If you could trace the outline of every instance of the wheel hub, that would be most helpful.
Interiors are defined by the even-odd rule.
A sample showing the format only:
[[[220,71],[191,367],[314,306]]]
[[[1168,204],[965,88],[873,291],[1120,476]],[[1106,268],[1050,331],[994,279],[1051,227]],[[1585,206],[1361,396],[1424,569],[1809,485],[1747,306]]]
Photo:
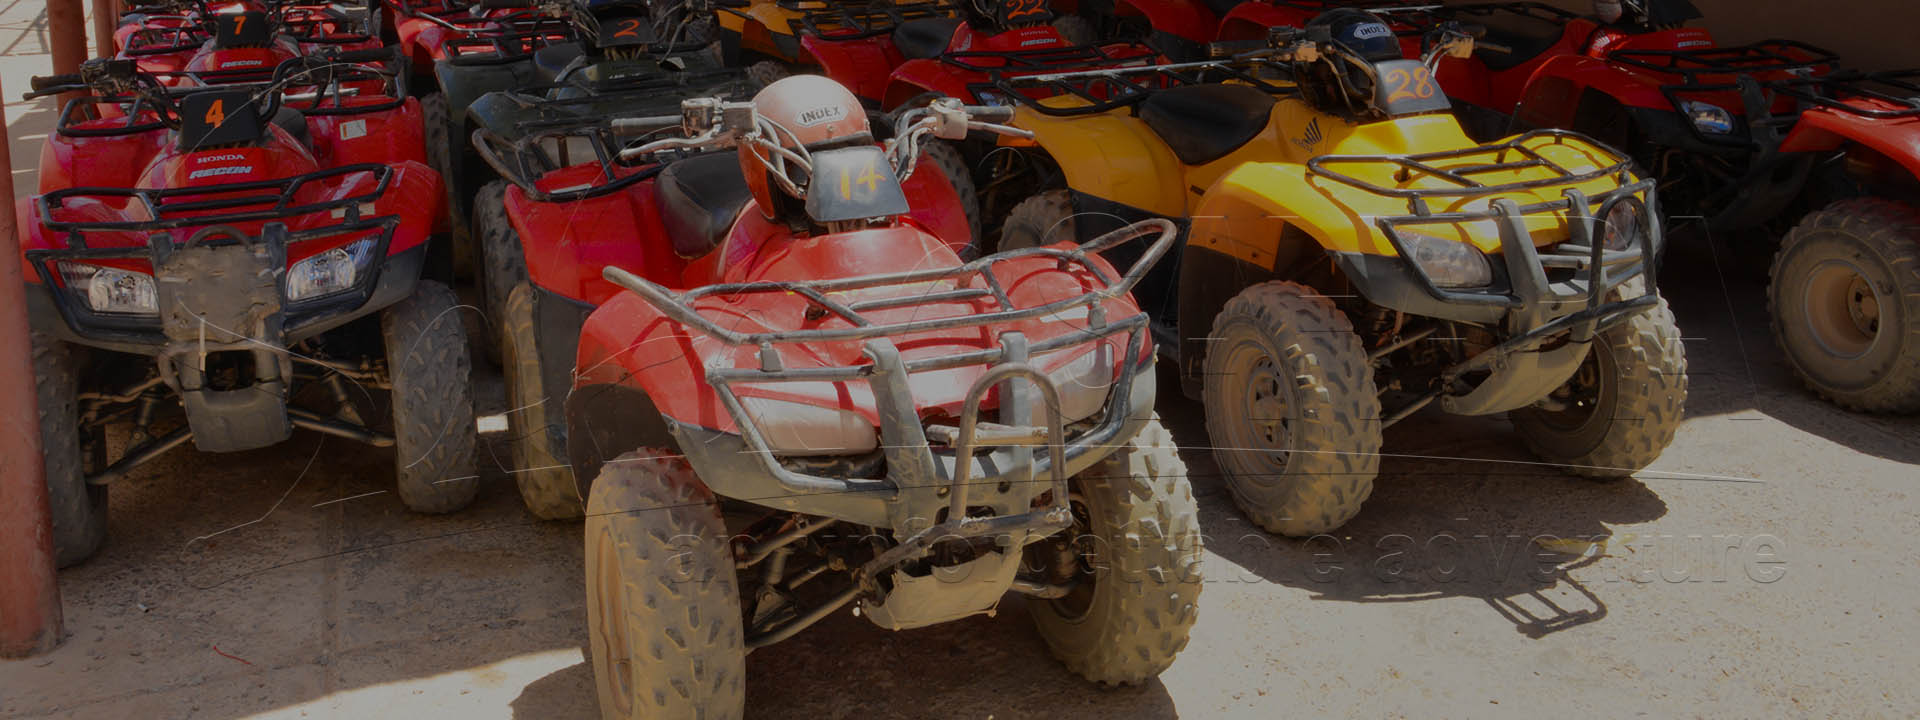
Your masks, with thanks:
[[[1810,336],[1821,349],[1831,355],[1843,358],[1854,358],[1867,354],[1878,338],[1880,313],[1883,298],[1858,265],[1847,259],[1835,259],[1823,262],[1815,268],[1809,276],[1803,300],[1803,308]]]

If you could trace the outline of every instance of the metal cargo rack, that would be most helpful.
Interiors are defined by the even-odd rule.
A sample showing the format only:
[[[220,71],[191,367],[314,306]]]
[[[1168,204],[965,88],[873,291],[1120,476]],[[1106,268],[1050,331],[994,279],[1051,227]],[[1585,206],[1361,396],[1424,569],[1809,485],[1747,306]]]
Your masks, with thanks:
[[[1816,77],[1784,79],[1761,83],[1765,88],[1797,100],[1811,108],[1820,108],[1877,120],[1894,120],[1920,117],[1920,69],[1897,71],[1871,72],[1851,71]]]
[[[612,130],[611,119],[592,119],[579,122],[566,123],[511,139],[503,138],[484,129],[475,131],[472,140],[476,153],[503,178],[517,186],[531,199],[541,202],[563,203],[610,194],[657,176],[666,165],[654,159],[626,160],[620,158],[620,151],[627,143]],[[556,191],[540,190],[537,182],[548,173],[591,162],[599,168],[597,182]],[[575,142],[584,143],[591,153],[590,157],[572,157],[569,150],[578,146]],[[549,148],[557,148],[561,155],[556,158]],[[678,132],[679,128],[671,127],[660,132]]]
[[[841,41],[864,39],[892,32],[898,25],[911,20],[954,17],[960,14],[961,8],[956,4],[942,0],[921,0],[899,3],[808,0],[781,0],[780,6],[803,14],[790,21],[791,31],[828,40]]]
[[[1451,6],[1440,6],[1436,4],[1430,9],[1438,11],[1425,16],[1436,18],[1443,16],[1456,20],[1466,16],[1489,16],[1497,12],[1503,12],[1560,24],[1580,18],[1578,14],[1568,10],[1541,2],[1524,1],[1522,2],[1499,2],[1475,3]]]
[[[466,65],[501,64],[527,59],[537,50],[552,44],[571,41],[576,37],[572,19],[548,16],[536,10],[514,12],[504,16],[462,19],[450,22],[434,17],[462,34],[458,37],[448,38],[445,49],[450,63]]]
[[[1773,73],[1811,73],[1831,69],[1839,60],[1839,56],[1831,51],[1798,41],[1774,39],[1742,46],[1705,48],[1689,50],[1617,50],[1608,55],[1609,60],[1632,67],[1657,73],[1680,75],[1683,79],[1680,85],[1699,85],[1703,76],[1764,74]]]
[[[1292,83],[1276,84],[1277,76],[1291,77],[1291,69],[1284,63],[1262,58],[1241,58],[1183,63],[1131,66],[1036,74],[1009,74],[993,71],[989,82],[979,84],[973,90],[992,89],[1044,115],[1063,117],[1096,114],[1134,105],[1155,92],[1179,86],[1239,82],[1276,95],[1291,95],[1298,91]],[[1061,106],[1046,104],[1042,100],[1060,96],[1073,96],[1088,103],[1080,106]]]

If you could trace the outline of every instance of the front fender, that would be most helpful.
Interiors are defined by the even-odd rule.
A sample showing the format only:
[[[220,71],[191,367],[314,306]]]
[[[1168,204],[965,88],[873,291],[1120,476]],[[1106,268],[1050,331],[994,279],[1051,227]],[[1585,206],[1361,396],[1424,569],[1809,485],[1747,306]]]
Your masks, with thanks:
[[[1494,109],[1517,105],[1520,122],[1531,127],[1570,127],[1575,120],[1581,98],[1590,90],[1600,93],[1627,107],[1672,112],[1673,104],[1660,90],[1661,83],[1657,79],[1625,69],[1608,61],[1580,55],[1566,55],[1548,59],[1532,72],[1524,84],[1516,88],[1503,87],[1496,81],[1490,89]]]
[[[1897,162],[1916,178],[1920,178],[1920,118],[1890,122],[1832,110],[1816,109],[1804,113],[1780,148],[1785,153],[1814,152],[1836,150],[1848,143],[1855,143],[1873,150]]]
[[[706,381],[702,347],[718,341],[689,331],[631,292],[619,292],[611,297],[588,317],[581,331],[575,364],[574,395],[594,386],[625,386],[649,398],[657,413],[678,422],[727,433],[740,432],[720,402],[717,391]],[[569,398],[569,434],[572,438],[573,400]],[[616,453],[630,448],[616,448]]]
[[[1184,168],[1168,147],[1143,123],[1118,111],[1098,115],[1066,118],[1047,116],[1024,106],[1016,111],[1013,125],[1033,131],[1035,141],[1065,173],[1068,186],[1074,190],[1165,217],[1183,217],[1188,214],[1183,186]]]

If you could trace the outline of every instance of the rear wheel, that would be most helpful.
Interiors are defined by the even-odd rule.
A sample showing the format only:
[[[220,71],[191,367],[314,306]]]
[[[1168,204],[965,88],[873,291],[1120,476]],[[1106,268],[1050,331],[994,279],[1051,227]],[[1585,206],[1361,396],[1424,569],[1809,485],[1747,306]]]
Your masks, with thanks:
[[[764,87],[793,74],[791,68],[785,64],[775,60],[761,60],[748,66],[746,73],[749,80],[760,87]]]
[[[1044,246],[1063,241],[1072,242],[1076,240],[1076,230],[1070,198],[1066,190],[1049,190],[1022,201],[1009,212],[1003,224],[998,249],[1004,251]]]
[[[659,450],[629,452],[605,464],[592,486],[585,523],[589,641],[601,716],[606,719],[737,718],[744,714],[745,652],[741,606],[728,537],[716,499],[683,459]]]
[[[1382,434],[1379,403],[1368,354],[1348,319],[1330,300],[1309,288],[1295,283],[1269,282],[1248,288],[1229,301],[1213,322],[1212,343],[1205,358],[1204,400],[1208,432],[1232,498],[1252,521],[1271,532],[1289,536],[1305,536],[1333,530],[1355,516],[1370,493],[1379,468]]]
[[[94,555],[106,539],[107,486],[86,483],[87,461],[104,452],[104,433],[84,433],[79,424],[77,393],[79,378],[77,363],[68,346],[53,337],[34,332],[30,337],[33,367],[35,372],[39,421],[57,567],[74,566]]]
[[[482,187],[475,197],[473,227],[481,261],[477,285],[492,341],[484,344],[490,357],[498,363],[509,362],[503,355],[505,331],[503,326],[506,301],[514,288],[528,282],[529,276],[520,237],[509,221],[504,203],[507,185],[505,180],[495,180]]]
[[[408,509],[426,513],[449,513],[466,507],[479,491],[474,459],[477,440],[467,344],[457,299],[451,289],[437,282],[422,279],[411,297],[387,309],[381,316],[386,356],[392,383],[392,409],[396,456],[397,493]]]
[[[964,251],[960,253],[964,261],[979,257],[984,243],[982,239],[979,200],[969,168],[958,149],[948,142],[935,140],[923,144],[921,162],[929,163],[940,170],[948,179],[956,192],[968,225],[971,237]]]
[[[443,185],[445,208],[448,223],[453,235],[453,258],[457,272],[464,274],[471,271],[473,259],[467,220],[458,211],[454,174],[451,167],[451,158],[454,151],[451,115],[444,93],[434,92],[420,98],[428,163],[440,175]]]
[[[1784,240],[1773,264],[1769,298],[1775,337],[1796,372],[1812,391],[1846,409],[1870,412],[1920,412],[1920,209],[1882,198],[1863,198],[1837,203],[1806,218]]]
[[[1629,476],[1654,462],[1671,442],[1684,415],[1687,384],[1684,344],[1664,297],[1655,307],[1603,332],[1571,380],[1551,395],[1555,408],[1530,407],[1514,411],[1509,416],[1529,449],[1537,456],[1571,474],[1598,479],[1615,479]],[[1645,282],[1636,278],[1617,290],[1614,299],[1639,296]]]
[[[1196,602],[1201,589],[1201,543],[1195,502],[1173,439],[1156,416],[1134,437],[1106,459],[1070,480],[1073,526],[1062,534],[1028,547],[1029,558],[1049,570],[1050,580],[1072,584],[1065,597],[1028,602],[1036,625],[1052,652],[1074,671],[1092,681],[1110,684],[1143,683],[1166,669],[1188,642],[1189,632],[1197,617]]]
[[[543,519],[567,519],[581,516],[583,504],[569,468],[559,461],[549,428],[559,409],[550,408],[535,337],[533,309],[533,287],[523,283],[508,296],[499,326],[504,345],[502,349],[506,388],[509,406],[510,452],[515,480],[525,505],[535,515]]]

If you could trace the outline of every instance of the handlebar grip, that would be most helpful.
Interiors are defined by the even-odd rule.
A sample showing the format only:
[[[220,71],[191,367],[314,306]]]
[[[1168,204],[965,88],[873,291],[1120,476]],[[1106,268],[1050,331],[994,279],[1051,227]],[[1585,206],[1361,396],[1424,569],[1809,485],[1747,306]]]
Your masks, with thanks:
[[[1243,53],[1266,49],[1270,46],[1267,40],[1230,40],[1228,41],[1216,41],[1208,44],[1207,48],[1209,57],[1216,58],[1232,57]]]
[[[62,87],[82,84],[83,80],[79,74],[58,74],[49,76],[35,76],[30,79],[30,85],[34,94],[45,94],[52,90]]]
[[[1000,106],[968,105],[963,108],[971,121],[1001,124],[1011,121],[1015,113],[1015,108],[1010,106]]]
[[[677,127],[682,124],[682,117],[677,115],[630,118],[614,118],[610,123],[611,130],[617,136],[631,136],[644,135],[664,128]]]

